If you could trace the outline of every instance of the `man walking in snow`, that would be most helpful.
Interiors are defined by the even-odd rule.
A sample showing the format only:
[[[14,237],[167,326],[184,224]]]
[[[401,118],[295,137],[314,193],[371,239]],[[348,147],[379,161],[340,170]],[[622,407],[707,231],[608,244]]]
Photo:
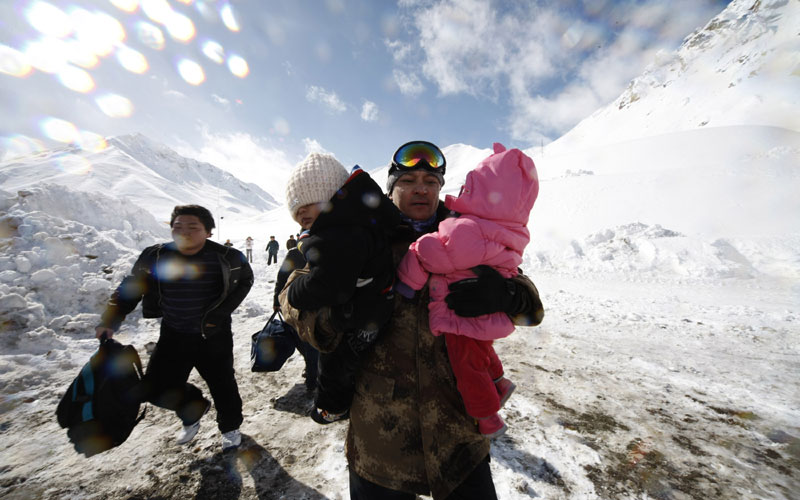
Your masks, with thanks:
[[[279,248],[279,243],[275,240],[275,236],[270,236],[270,239],[266,248],[266,250],[268,253],[268,265],[274,262],[277,263],[277,259]]]
[[[144,399],[158,406],[175,411],[184,424],[177,438],[178,444],[190,443],[198,432],[201,418],[212,406],[197,387],[187,382],[191,370],[195,367],[208,386],[217,412],[217,423],[222,436],[222,450],[238,447],[241,442],[242,404],[234,374],[231,314],[245,298],[253,284],[253,272],[241,251],[208,240],[215,225],[212,215],[206,208],[196,205],[175,206],[170,219],[173,241],[146,248],[137,260],[130,275],[125,277],[110,299],[95,335],[112,337],[126,316],[142,301],[144,318],[162,317],[160,337],[148,364],[143,381]]]

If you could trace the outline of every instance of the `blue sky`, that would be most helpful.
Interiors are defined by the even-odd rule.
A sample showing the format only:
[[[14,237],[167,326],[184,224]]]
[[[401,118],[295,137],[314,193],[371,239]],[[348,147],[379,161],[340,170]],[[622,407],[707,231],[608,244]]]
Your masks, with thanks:
[[[140,132],[185,154],[227,168],[249,182],[268,183],[272,172],[288,168],[314,149],[332,152],[346,165],[358,163],[369,169],[387,164],[394,149],[406,140],[427,139],[443,146],[462,142],[486,149],[496,140],[521,149],[553,141],[598,108],[615,99],[661,50],[673,51],[690,32],[702,27],[729,3],[721,0],[619,1],[344,0],[240,1],[184,0],[8,0],[0,3],[0,135],[6,159],[18,153],[68,142],[96,148],[97,137]]]

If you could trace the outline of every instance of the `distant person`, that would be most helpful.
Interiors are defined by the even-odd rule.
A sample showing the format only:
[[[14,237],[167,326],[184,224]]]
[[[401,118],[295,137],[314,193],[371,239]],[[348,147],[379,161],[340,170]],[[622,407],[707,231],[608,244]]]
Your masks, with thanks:
[[[126,316],[142,301],[142,313],[145,318],[162,317],[159,338],[146,370],[143,381],[144,399],[158,406],[175,411],[183,424],[176,443],[185,444],[193,440],[199,429],[201,417],[209,410],[211,404],[197,387],[187,382],[191,371],[195,367],[208,386],[217,412],[217,423],[222,436],[222,450],[238,447],[241,442],[242,404],[234,374],[233,341],[231,326],[231,314],[245,298],[253,284],[253,273],[243,253],[210,240],[215,225],[212,215],[206,208],[196,205],[175,206],[170,219],[173,242],[154,245],[145,249],[134,264],[131,274],[125,277],[111,297],[96,329],[96,336],[111,338]]]
[[[306,258],[306,272],[295,273],[281,294],[281,309],[286,301],[287,321],[299,325],[301,311],[306,316],[318,315],[328,317],[336,327],[324,332],[318,329],[304,339],[319,349],[320,355],[315,404],[310,416],[319,424],[328,424],[347,417],[355,387],[355,379],[361,360],[377,339],[381,328],[391,315],[393,296],[390,292],[394,276],[394,266],[386,232],[400,223],[399,212],[366,172],[356,167],[351,174],[330,154],[312,153],[292,170],[286,189],[287,206],[293,218],[304,229],[297,246]],[[299,334],[308,336],[309,331],[298,328]]]
[[[253,262],[252,258],[253,242],[253,238],[249,236],[248,236],[245,241],[246,256],[249,263]]]
[[[279,243],[275,240],[275,236],[270,236],[269,242],[266,247],[266,251],[268,252],[268,265],[274,262],[277,263],[277,257],[279,249]]]
[[[224,246],[229,247],[233,247],[233,244],[230,239],[227,239],[225,243],[224,242]]]
[[[306,260],[303,254],[297,247],[297,241],[292,236],[287,242],[287,252],[277,274],[273,297],[273,311],[280,311],[280,307],[279,296],[292,272],[296,269],[300,269],[304,268],[306,264]],[[314,391],[316,387],[316,380],[318,372],[318,368],[319,352],[312,346],[295,334],[294,338],[296,347],[303,357],[305,362],[305,369],[303,373],[304,382],[305,386],[308,391]]]
[[[505,278],[516,276],[525,247],[531,239],[527,226],[529,215],[538,194],[538,177],[533,161],[518,149],[507,150],[500,143],[494,143],[494,154],[483,160],[469,173],[458,197],[446,196],[444,204],[451,211],[459,215],[441,221],[436,231],[423,235],[412,244],[398,267],[396,290],[410,299],[427,284],[430,290],[429,321],[432,335],[444,335],[449,358],[467,413],[478,421],[478,430],[491,439],[505,433],[507,427],[498,412],[516,387],[504,376],[503,366],[492,345],[493,340],[508,336],[516,329],[509,316],[502,311],[471,318],[459,317],[445,302],[449,284],[474,277],[480,267],[497,271]]]

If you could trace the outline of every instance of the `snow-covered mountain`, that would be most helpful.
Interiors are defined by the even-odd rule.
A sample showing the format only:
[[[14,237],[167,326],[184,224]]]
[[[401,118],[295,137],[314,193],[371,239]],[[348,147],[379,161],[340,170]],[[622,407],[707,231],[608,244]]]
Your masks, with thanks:
[[[611,144],[644,137],[708,127],[739,126],[765,126],[800,131],[800,91],[800,39],[797,28],[800,18],[800,2],[792,0],[735,0],[702,28],[687,36],[681,47],[673,53],[661,52],[643,74],[632,81],[624,92],[613,102],[589,116],[547,148],[549,154],[556,154],[572,149],[604,144]]]
[[[67,147],[9,161],[0,165],[0,181],[3,189],[11,191],[45,183],[64,185],[72,190],[90,193],[100,192],[113,197],[126,200],[149,211],[160,220],[164,220],[175,205],[195,203],[206,206],[214,212],[224,213],[229,212],[237,216],[252,217],[279,207],[276,200],[255,184],[242,182],[231,174],[210,164],[183,157],[167,147],[140,134],[110,138],[105,146],[96,151],[82,150],[76,147]]]
[[[800,492],[800,399],[796,386],[800,353],[800,136],[798,92],[798,1],[736,0],[673,54],[664,54],[617,99],[545,149],[531,148],[541,179],[540,197],[531,215],[532,238],[521,267],[538,285],[547,313],[542,326],[521,329],[495,345],[517,390],[502,412],[510,432],[493,443],[491,465],[500,498],[601,499],[633,498],[788,499]],[[212,167],[187,160],[141,136],[110,139],[106,150],[91,152],[64,149],[0,164],[0,448],[0,495],[4,498],[261,498],[347,499],[347,472],[343,452],[344,425],[318,426],[303,415],[311,401],[299,384],[304,363],[295,355],[278,374],[249,372],[249,338],[270,315],[276,266],[267,266],[263,246],[269,233],[282,240],[296,229],[286,210],[263,192]],[[92,331],[102,304],[144,246],[169,238],[164,221],[175,203],[203,203],[224,219],[222,235],[238,245],[250,233],[256,238],[255,287],[234,316],[236,376],[245,403],[244,444],[238,454],[221,454],[210,412],[192,448],[176,446],[172,435],[180,425],[171,413],[153,407],[125,444],[90,460],[74,454],[52,414],[62,391],[96,346]],[[456,194],[467,172],[490,152],[491,144],[443,147],[449,162],[444,193]],[[117,336],[147,357],[146,344],[158,338],[157,323],[134,313]],[[386,169],[371,173],[382,185]]]

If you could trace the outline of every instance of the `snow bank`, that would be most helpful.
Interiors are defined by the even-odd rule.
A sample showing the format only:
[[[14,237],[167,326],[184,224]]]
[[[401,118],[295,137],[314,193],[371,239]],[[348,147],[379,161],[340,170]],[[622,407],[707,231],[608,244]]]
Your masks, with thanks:
[[[44,342],[41,337],[70,334],[85,338],[92,337],[99,313],[114,287],[128,271],[141,249],[169,237],[168,229],[142,209],[103,195],[78,192],[57,185],[41,185],[15,194],[0,191],[0,247],[4,248],[0,260],[0,314],[4,335],[0,338],[4,352],[33,352],[46,351],[54,347],[52,341]]]

